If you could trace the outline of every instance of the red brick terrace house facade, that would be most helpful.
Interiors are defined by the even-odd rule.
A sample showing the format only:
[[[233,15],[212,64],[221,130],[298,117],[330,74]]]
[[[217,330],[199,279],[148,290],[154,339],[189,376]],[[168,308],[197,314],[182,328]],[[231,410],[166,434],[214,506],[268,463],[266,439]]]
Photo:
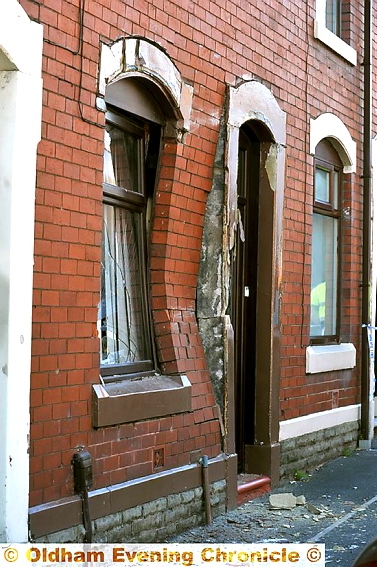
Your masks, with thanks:
[[[371,269],[365,261],[365,181],[365,64],[366,51],[363,3],[319,0],[300,2],[190,1],[187,6],[171,1],[146,0],[134,2],[7,0],[6,27],[32,29],[29,53],[35,53],[35,69],[22,64],[27,44],[20,50],[0,27],[1,79],[32,74],[35,85],[34,105],[24,98],[25,116],[36,116],[34,143],[27,150],[36,162],[27,174],[35,194],[32,332],[27,331],[30,281],[9,269],[2,285],[8,301],[2,304],[2,325],[9,332],[1,355],[2,379],[11,381],[22,352],[11,328],[12,315],[19,309],[32,365],[19,371],[19,388],[9,385],[0,435],[4,436],[5,488],[1,488],[0,533],[3,541],[160,541],[205,519],[203,471],[208,466],[211,509],[215,515],[237,505],[237,475],[266,475],[274,485],[299,469],[309,470],[363,441],[367,449],[370,435],[369,372],[362,345],[363,294]],[[11,408],[19,407],[19,446],[15,446]],[[15,280],[26,290],[24,309],[12,292]],[[11,231],[6,236],[8,258],[12,258],[13,243],[24,236]],[[9,109],[20,109],[9,94],[1,107],[0,122]],[[18,519],[13,517],[9,501],[19,492]],[[23,150],[16,143],[13,157],[21,171]],[[32,251],[21,248],[25,263],[31,273]],[[85,478],[89,507],[83,518],[82,499],[86,503]]]

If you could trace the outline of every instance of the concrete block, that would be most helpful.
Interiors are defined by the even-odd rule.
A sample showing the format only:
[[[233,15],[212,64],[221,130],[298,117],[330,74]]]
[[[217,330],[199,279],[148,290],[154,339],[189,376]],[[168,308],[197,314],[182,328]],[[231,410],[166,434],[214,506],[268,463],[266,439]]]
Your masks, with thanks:
[[[304,495],[301,495],[296,497],[296,504],[299,506],[304,506],[306,503],[306,499]]]
[[[276,494],[270,494],[269,499],[270,508],[275,509],[291,509],[295,508],[297,503],[296,498],[292,493],[280,493]]]

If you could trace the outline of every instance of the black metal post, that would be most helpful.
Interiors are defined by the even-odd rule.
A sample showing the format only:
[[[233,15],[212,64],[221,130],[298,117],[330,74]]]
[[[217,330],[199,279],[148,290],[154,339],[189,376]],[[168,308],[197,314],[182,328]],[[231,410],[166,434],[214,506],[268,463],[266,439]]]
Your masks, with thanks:
[[[364,77],[364,114],[363,143],[363,257],[362,280],[362,321],[363,325],[371,324],[370,317],[371,263],[371,205],[372,183],[372,86],[372,0],[364,0],[364,59],[363,63]],[[364,328],[362,332],[361,400],[361,439],[368,442],[370,435],[370,407],[371,403],[370,396],[371,387],[370,380],[370,357],[368,335],[368,329]]]

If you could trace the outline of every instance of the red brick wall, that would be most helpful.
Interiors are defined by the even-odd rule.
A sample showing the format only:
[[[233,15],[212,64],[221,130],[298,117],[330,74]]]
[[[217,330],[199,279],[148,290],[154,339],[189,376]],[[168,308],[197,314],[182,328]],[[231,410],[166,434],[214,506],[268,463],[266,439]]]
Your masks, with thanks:
[[[31,506],[72,494],[71,457],[77,446],[86,445],[94,456],[96,488],[152,473],[152,446],[166,446],[166,467],[188,464],[191,452],[201,449],[212,457],[220,452],[219,426],[214,414],[214,401],[195,318],[195,294],[206,199],[213,179],[213,163],[219,132],[219,120],[224,108],[226,85],[234,85],[242,77],[257,78],[270,88],[287,117],[287,150],[284,221],[281,376],[281,416],[286,419],[358,401],[357,370],[309,377],[305,375],[305,347],[308,343],[311,211],[313,179],[312,159],[309,155],[309,120],[324,112],[334,112],[346,124],[360,151],[361,95],[361,66],[352,67],[313,38],[314,2],[232,1],[191,2],[188,9],[174,1],[111,1],[111,9],[95,0],[86,3],[83,39],[82,86],[80,90],[80,56],[71,52],[79,48],[78,0],[54,2],[52,7],[29,0],[20,1],[30,17],[44,24],[44,49],[43,66],[44,98],[42,140],[39,146],[37,184],[31,409]],[[194,88],[192,127],[181,146],[167,142],[156,201],[151,268],[153,313],[160,361],[164,371],[186,373],[193,385],[194,413],[173,417],[91,431],[91,384],[99,381],[99,349],[96,326],[99,297],[102,196],[103,114],[95,109],[100,41],[112,41],[122,35],[138,35],[159,43]],[[345,313],[351,341],[359,345],[361,185],[360,161],[349,192],[353,231],[345,248],[348,256],[343,283],[349,294],[349,306]],[[351,34],[359,49],[361,17],[359,3],[355,3]]]
[[[347,127],[358,148],[357,173],[346,176],[344,206],[350,208],[350,223],[343,222],[344,239],[342,273],[342,340],[353,342],[358,352],[360,347],[361,271],[361,253],[362,183],[361,175],[362,69],[359,64],[362,59],[361,43],[362,17],[360,3],[354,3],[351,29],[352,45],[358,52],[358,64],[355,68],[313,38],[314,3],[309,3],[309,28],[305,27],[305,12],[300,10],[297,22],[302,38],[309,32],[310,40],[307,46],[296,37],[292,36],[292,41],[301,48],[301,53],[291,47],[291,75],[287,77],[294,84],[288,95],[288,100],[291,104],[288,131],[285,225],[283,263],[286,283],[283,288],[283,338],[282,343],[281,418],[286,419],[359,402],[359,390],[360,366],[353,370],[305,376],[305,351],[309,343],[310,285],[311,221],[313,193],[313,159],[308,155],[309,137],[309,118],[313,119],[325,112],[331,112],[337,115]],[[300,70],[295,72],[294,65],[300,65]]]

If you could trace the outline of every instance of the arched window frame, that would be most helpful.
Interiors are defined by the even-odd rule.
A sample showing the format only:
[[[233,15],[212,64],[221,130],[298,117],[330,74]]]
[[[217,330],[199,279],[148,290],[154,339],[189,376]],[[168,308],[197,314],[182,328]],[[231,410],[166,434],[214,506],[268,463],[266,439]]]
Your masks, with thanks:
[[[131,116],[145,124],[161,125],[161,155],[166,147],[175,147],[182,139],[185,132],[189,130],[193,91],[193,86],[183,81],[177,68],[162,48],[149,40],[137,38],[120,38],[111,44],[102,44],[96,107],[105,113],[113,109],[124,116]],[[191,385],[187,377],[181,374],[167,375],[157,372],[157,363],[153,363],[154,370],[144,370],[139,368],[136,373],[130,373],[110,374],[110,380],[101,378],[99,383],[92,386],[93,402],[92,421],[95,428],[124,423],[132,422],[191,411]],[[151,187],[158,183],[158,175],[156,171],[156,179],[149,183],[148,178],[146,193],[151,196]],[[147,218],[151,211],[151,199],[147,199],[147,208],[145,214]],[[145,230],[149,239],[149,224],[146,223]],[[151,261],[155,260],[155,256],[151,254]],[[151,282],[152,290],[155,285]]]
[[[337,153],[329,140],[325,139],[318,144],[316,151],[314,173],[312,247],[311,294],[311,314],[310,335],[312,344],[338,343],[340,339],[341,291],[341,278],[342,268],[341,248],[342,236],[340,211],[342,206],[343,190],[342,163]]]
[[[152,210],[148,203],[153,200],[154,185],[160,148],[161,128],[156,124],[133,117],[120,109],[109,106],[106,115],[104,169],[103,198],[104,208],[102,259],[101,266],[101,298],[99,320],[101,343],[101,376],[107,381],[119,381],[119,376],[128,377],[150,372],[157,369],[151,321],[148,278],[149,273],[147,229],[148,221],[147,215]]]
[[[342,170],[344,174],[348,173],[352,173],[356,171],[356,143],[352,138],[345,124],[335,115],[331,113],[323,113],[316,118],[310,120],[310,153],[314,158],[317,145],[324,139],[329,138],[331,142],[338,154],[343,166]],[[306,373],[315,373],[352,368],[356,365],[356,350],[353,344],[345,342],[340,342],[337,344],[310,344],[306,350]]]

